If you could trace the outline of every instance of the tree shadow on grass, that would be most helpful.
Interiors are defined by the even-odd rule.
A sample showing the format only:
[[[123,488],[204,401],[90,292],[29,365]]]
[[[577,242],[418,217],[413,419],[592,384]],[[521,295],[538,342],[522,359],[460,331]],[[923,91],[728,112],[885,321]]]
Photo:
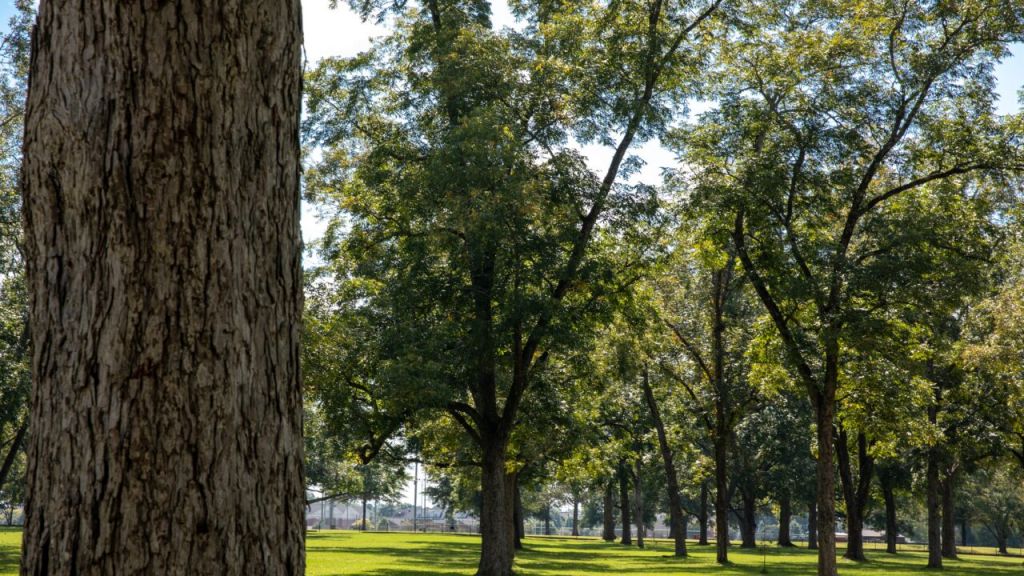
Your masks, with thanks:
[[[18,548],[4,547],[0,549],[0,574],[16,574],[19,572],[20,564],[20,551]]]
[[[767,574],[786,576],[806,576],[815,574],[816,553],[812,551],[774,548],[751,550],[733,549],[730,553],[733,564],[719,567],[714,561],[714,549],[710,547],[692,547],[690,558],[675,558],[668,555],[670,548],[658,547],[643,550],[592,540],[569,542],[543,538],[528,538],[525,550],[517,554],[516,572],[525,576],[559,576],[568,574],[675,575],[744,576],[762,573],[762,562],[767,565]],[[479,540],[446,541],[439,538],[412,538],[397,540],[394,547],[374,541],[372,546],[314,546],[310,549],[338,558],[337,571],[326,576],[354,575],[381,576],[465,575],[474,573],[479,553]],[[918,554],[902,554],[898,556],[872,555],[868,563],[854,563],[840,559],[840,573],[852,576],[905,576],[931,574],[924,568],[925,556]],[[1020,562],[993,562],[989,559],[966,557],[958,562],[949,562],[943,576],[1000,576],[1021,573]]]

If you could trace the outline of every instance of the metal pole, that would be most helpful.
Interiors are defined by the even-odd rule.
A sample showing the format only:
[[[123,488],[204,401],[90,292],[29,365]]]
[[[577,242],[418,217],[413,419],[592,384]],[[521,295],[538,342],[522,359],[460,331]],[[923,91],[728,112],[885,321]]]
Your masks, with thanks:
[[[418,482],[418,460],[414,462],[414,490],[413,497],[414,495],[413,508],[413,532],[417,532],[417,504]]]

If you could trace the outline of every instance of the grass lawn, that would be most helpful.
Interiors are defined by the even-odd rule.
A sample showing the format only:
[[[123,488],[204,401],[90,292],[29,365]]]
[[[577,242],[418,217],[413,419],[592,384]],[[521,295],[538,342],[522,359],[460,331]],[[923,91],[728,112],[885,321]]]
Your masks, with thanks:
[[[307,574],[311,576],[343,576],[355,575],[380,576],[473,575],[480,541],[476,536],[394,533],[368,533],[325,531],[308,534]],[[667,557],[671,550],[668,541],[662,540],[645,550],[605,543],[594,539],[568,539],[531,537],[526,540],[527,550],[517,555],[516,570],[525,576],[558,576],[602,574],[647,575],[737,575],[760,574],[762,565],[762,552],[734,549],[729,553],[734,563],[731,567],[717,567],[714,563],[714,550],[710,547],[690,546],[691,557],[682,561]],[[844,576],[939,574],[924,569],[925,555],[920,552],[907,552],[892,558],[880,551],[869,554],[870,562],[860,565],[840,559],[840,573]],[[1024,574],[1024,564],[1019,556],[1003,557],[984,555],[963,555],[960,561],[945,561],[946,568],[941,574],[952,576],[991,576]],[[804,549],[782,551],[773,547],[767,547],[767,574],[790,575],[814,575],[816,555]],[[18,556],[21,534],[17,529],[0,529],[0,576],[15,576],[18,572]]]
[[[307,572],[311,576],[369,575],[378,576],[473,575],[479,545],[478,537],[425,534],[326,532],[309,534]],[[527,550],[517,555],[516,566],[519,574],[545,576],[608,574],[648,575],[736,575],[759,574],[762,568],[762,550],[742,551],[737,548],[730,551],[733,567],[719,567],[714,564],[715,555],[713,547],[690,546],[691,558],[679,560],[666,556],[671,552],[670,542],[662,540],[645,550],[588,539],[529,537],[525,542]],[[935,574],[925,569],[926,555],[920,552],[907,552],[894,557],[880,551],[869,553],[870,562],[862,565],[840,559],[840,573],[845,576]],[[964,555],[960,561],[945,561],[946,569],[941,573],[952,576],[1024,575],[1024,564],[1019,557]],[[766,557],[768,574],[791,575],[814,575],[816,566],[816,553],[804,549],[782,550],[769,546]]]

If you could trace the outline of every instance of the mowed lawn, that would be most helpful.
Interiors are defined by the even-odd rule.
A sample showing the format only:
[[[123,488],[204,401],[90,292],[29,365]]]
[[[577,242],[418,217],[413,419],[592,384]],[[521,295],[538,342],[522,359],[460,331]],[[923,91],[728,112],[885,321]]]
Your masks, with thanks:
[[[744,575],[761,573],[762,562],[766,560],[768,574],[791,575],[814,575],[816,566],[816,553],[804,549],[782,550],[769,546],[763,559],[761,550],[731,550],[732,567],[718,567],[713,547],[690,546],[691,558],[678,560],[670,557],[671,549],[668,540],[660,540],[645,550],[589,539],[529,537],[525,540],[526,550],[517,555],[516,567],[519,574],[547,576],[609,574],[645,575]],[[307,573],[312,576],[368,575],[379,576],[473,575],[480,540],[473,536],[421,534],[333,532],[309,533]],[[920,552],[904,553],[894,557],[875,551],[866,565],[841,560],[840,573],[844,575],[885,575],[936,574],[924,569],[927,557]],[[1024,565],[1019,557],[963,555],[960,561],[946,561],[947,567],[942,573],[952,576],[1024,575]]]
[[[529,537],[526,541],[526,550],[517,555],[516,566],[518,573],[524,575],[562,576],[604,574],[647,575],[745,575],[762,573],[762,562],[766,561],[768,574],[789,575],[814,575],[816,555],[804,549],[782,550],[769,546],[763,559],[761,549],[754,551],[731,550],[732,566],[720,567],[714,564],[714,548],[690,546],[691,558],[678,560],[668,556],[671,550],[668,541],[660,540],[646,550],[588,539]],[[479,537],[458,535],[325,531],[308,534],[307,574],[311,576],[343,576],[355,575],[378,576],[473,575],[479,546]],[[940,574],[923,568],[926,556],[919,552],[906,552],[894,557],[875,551],[866,565],[840,560],[840,572],[843,576]],[[941,574],[952,576],[991,576],[1024,574],[1022,558],[964,554],[959,561],[946,561],[946,568]],[[0,576],[15,576],[18,572],[18,554],[21,535],[20,530],[0,528]]]

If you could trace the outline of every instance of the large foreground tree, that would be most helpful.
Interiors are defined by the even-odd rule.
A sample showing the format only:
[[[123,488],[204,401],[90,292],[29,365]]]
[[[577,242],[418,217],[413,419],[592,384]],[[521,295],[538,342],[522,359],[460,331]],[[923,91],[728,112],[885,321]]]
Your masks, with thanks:
[[[25,122],[24,215],[32,333],[34,348],[23,574],[301,575],[304,569],[301,404],[298,339],[301,304],[299,213],[300,6],[298,1],[144,2],[43,0],[39,9]]]

